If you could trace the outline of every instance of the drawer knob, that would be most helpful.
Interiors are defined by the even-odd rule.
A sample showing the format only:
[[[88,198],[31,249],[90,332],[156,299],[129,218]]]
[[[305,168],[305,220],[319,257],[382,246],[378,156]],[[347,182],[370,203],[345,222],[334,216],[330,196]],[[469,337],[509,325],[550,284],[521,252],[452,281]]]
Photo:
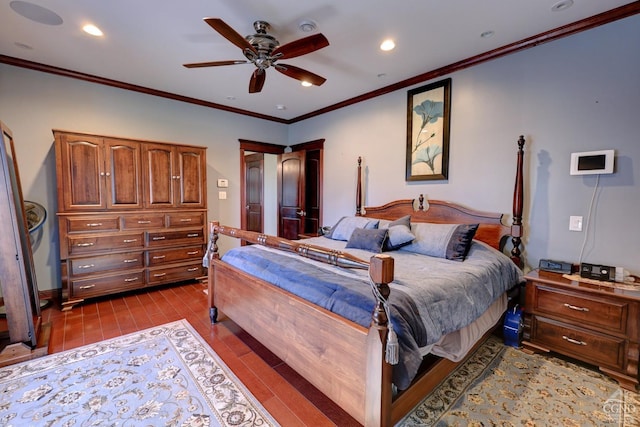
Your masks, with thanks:
[[[163,255],[160,255],[162,256],[153,256],[154,261],[155,260],[163,259],[167,256]]]
[[[180,219],[180,222],[190,222],[193,220],[190,218],[184,218]]]
[[[139,280],[139,278],[138,277],[134,277],[132,278],[128,278],[124,279],[124,282],[134,282]]]
[[[163,240],[167,237],[163,236],[155,236],[157,237],[153,237],[152,240],[156,241]]]
[[[125,263],[134,263],[138,261],[137,259],[126,259],[122,261]]]
[[[564,307],[568,308],[572,310],[584,312],[588,312],[589,310],[588,308],[584,307],[579,307],[566,303],[565,302]]]
[[[126,243],[133,243],[137,241],[137,239],[124,239],[123,242]]]
[[[166,273],[158,273],[154,274],[154,277],[162,277],[166,275]]]
[[[87,247],[92,246],[95,244],[91,242],[89,243],[79,243],[75,245],[78,247]]]
[[[573,339],[566,336],[562,336],[562,339],[567,341],[573,344],[585,346],[588,344],[586,342]]]
[[[152,222],[149,220],[138,220],[137,223],[140,224],[148,224]]]
[[[198,270],[198,268],[196,267],[192,267],[194,268],[188,268],[187,271],[189,272],[193,272]]]
[[[104,225],[101,223],[89,223],[85,225],[88,227],[98,227]]]
[[[199,253],[199,251],[191,251],[186,253],[188,254],[186,255],[195,255]]]
[[[80,286],[79,289],[80,289],[84,290],[93,288],[97,285],[93,284],[91,285]]]
[[[186,235],[190,238],[199,237],[199,234],[197,233],[191,233]]]

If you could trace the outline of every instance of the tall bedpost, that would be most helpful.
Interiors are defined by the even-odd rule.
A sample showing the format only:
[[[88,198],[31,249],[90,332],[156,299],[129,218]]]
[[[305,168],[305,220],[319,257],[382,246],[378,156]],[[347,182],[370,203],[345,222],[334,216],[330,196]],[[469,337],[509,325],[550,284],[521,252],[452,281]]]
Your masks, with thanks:
[[[523,234],[522,216],[523,208],[523,161],[525,140],[522,134],[517,141],[518,145],[516,172],[515,185],[513,197],[513,222],[511,227],[511,231],[513,247],[511,251],[511,258],[514,263],[520,267],[522,267],[523,263],[521,257],[521,252],[520,248],[521,242],[521,238]]]
[[[365,426],[391,426],[392,378],[392,366],[386,360],[386,350],[389,320],[382,301],[376,296],[377,303],[372,315],[372,319],[367,339],[366,384],[365,419]],[[390,290],[388,284],[393,281],[394,271],[394,260],[390,255],[382,254],[373,256],[370,260],[370,267],[369,272],[371,279],[376,287],[376,291],[385,301],[389,298]]]
[[[215,306],[214,297],[215,286],[214,279],[214,271],[213,260],[219,259],[219,255],[217,243],[219,236],[218,230],[219,222],[217,221],[211,221],[209,224],[209,240],[206,257],[208,255],[208,278],[207,282],[208,286],[208,301],[210,309],[209,310],[210,320],[212,324],[217,322],[217,307]]]
[[[361,216],[362,212],[362,177],[361,168],[362,158],[359,156],[357,160],[357,177],[356,200],[356,211],[355,216]]]

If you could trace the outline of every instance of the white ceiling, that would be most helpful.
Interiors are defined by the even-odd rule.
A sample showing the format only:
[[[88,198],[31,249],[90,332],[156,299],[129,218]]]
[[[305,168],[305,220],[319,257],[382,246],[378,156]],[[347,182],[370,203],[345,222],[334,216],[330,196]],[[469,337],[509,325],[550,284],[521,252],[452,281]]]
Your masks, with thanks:
[[[8,0],[0,3],[0,54],[75,71],[288,120],[456,62],[615,8],[633,2],[629,0],[574,0],[572,7],[559,11],[551,11],[557,0],[277,0],[29,0],[34,4],[47,8],[63,19],[60,25],[48,25],[32,21],[16,13]],[[183,63],[244,59],[240,50],[202,21],[204,17],[219,17],[243,36],[254,33],[254,20],[265,20],[272,25],[271,33],[279,40],[281,45],[309,35],[297,27],[302,20],[312,20],[331,43],[328,47],[285,62],[326,77],[326,83],[318,87],[303,88],[297,81],[269,68],[265,85],[261,93],[248,94],[248,85],[254,66],[249,64],[193,69],[183,68]],[[104,38],[87,36],[80,28],[87,23],[94,23],[105,32]],[[390,52],[379,51],[380,42],[389,36],[396,41],[397,48]],[[493,31],[494,35],[488,39],[479,37],[484,31]]]

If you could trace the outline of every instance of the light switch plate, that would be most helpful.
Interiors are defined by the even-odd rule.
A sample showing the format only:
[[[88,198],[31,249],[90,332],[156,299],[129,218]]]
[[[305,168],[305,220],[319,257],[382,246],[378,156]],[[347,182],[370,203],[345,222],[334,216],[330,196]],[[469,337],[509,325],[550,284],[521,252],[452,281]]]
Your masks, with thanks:
[[[227,192],[225,191],[219,191],[219,200],[223,200],[227,199]]]
[[[570,220],[569,229],[571,231],[582,231],[583,221],[583,217],[581,216],[570,216]]]

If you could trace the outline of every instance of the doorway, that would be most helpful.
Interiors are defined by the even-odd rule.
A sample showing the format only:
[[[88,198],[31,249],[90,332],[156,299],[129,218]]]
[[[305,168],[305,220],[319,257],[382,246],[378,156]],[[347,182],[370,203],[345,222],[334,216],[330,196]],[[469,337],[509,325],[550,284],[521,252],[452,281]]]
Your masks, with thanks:
[[[323,139],[294,145],[289,147],[240,139],[241,169],[241,225],[242,229],[277,235],[292,240],[298,239],[304,235],[316,235],[322,222],[322,179]],[[274,164],[277,179],[271,179]],[[271,231],[272,220],[275,221],[275,230]]]

